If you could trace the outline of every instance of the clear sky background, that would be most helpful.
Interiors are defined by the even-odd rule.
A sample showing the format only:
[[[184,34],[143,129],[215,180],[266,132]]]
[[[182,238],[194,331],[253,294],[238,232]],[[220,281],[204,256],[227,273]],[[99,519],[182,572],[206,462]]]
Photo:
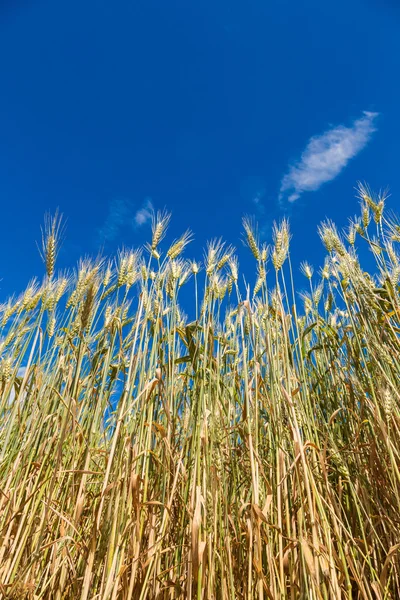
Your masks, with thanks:
[[[243,214],[255,214],[268,240],[272,220],[289,213],[293,235],[292,254],[296,262],[306,259],[318,267],[324,258],[316,230],[319,222],[327,216],[343,227],[359,208],[353,187],[360,178],[375,188],[390,186],[390,207],[399,209],[400,107],[400,10],[398,0],[307,0],[300,2],[293,0],[78,0],[3,0],[0,4],[0,194],[1,209],[0,262],[0,297],[22,289],[32,275],[41,275],[42,268],[36,247],[44,212],[59,207],[68,220],[60,267],[73,266],[81,254],[96,254],[101,246],[109,254],[122,245],[141,245],[149,235],[149,208],[168,208],[173,214],[171,237],[190,227],[196,238],[186,255],[199,257],[207,239],[221,236],[239,247]],[[240,249],[242,264],[247,269],[247,255]]]

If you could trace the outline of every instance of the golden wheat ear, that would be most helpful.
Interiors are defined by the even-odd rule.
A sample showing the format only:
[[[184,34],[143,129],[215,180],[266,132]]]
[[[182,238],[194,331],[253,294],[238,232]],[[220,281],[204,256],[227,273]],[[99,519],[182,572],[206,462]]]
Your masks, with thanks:
[[[256,224],[253,218],[246,216],[242,219],[242,223],[245,233],[245,243],[250,249],[256,259],[257,260],[261,260],[262,252],[260,249],[260,245],[258,237],[258,229]]]
[[[154,252],[156,250],[159,244],[163,239],[169,224],[171,216],[168,212],[164,210],[165,211],[159,211],[155,214],[152,215],[152,239],[151,248]]]
[[[46,268],[47,278],[52,279],[54,273],[56,260],[62,241],[64,235],[65,227],[63,216],[57,208],[53,216],[49,213],[45,214],[44,225],[41,229],[42,235],[42,243],[39,252]]]
[[[180,238],[174,241],[167,252],[167,256],[172,260],[174,260],[179,257],[187,245],[193,240],[193,236],[192,232],[188,229]]]

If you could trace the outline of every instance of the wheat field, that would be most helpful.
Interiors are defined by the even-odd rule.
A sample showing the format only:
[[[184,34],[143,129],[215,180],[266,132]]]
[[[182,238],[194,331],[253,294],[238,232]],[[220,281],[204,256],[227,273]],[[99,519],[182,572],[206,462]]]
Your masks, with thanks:
[[[2,304],[0,317],[0,599],[152,600],[193,599],[323,600],[334,599],[394,600],[400,597],[400,338],[400,227],[395,216],[386,212],[385,197],[359,184],[361,212],[342,233],[328,220],[318,228],[326,258],[317,274],[307,262],[302,264],[305,293],[297,294],[291,264],[289,223],[285,219],[274,226],[270,246],[260,242],[255,222],[244,218],[244,238],[254,258],[254,274],[246,274],[246,286],[233,248],[221,241],[210,242],[201,261],[189,260],[191,232],[168,244],[168,213],[154,214],[151,240],[143,249],[122,249],[116,258],[83,259],[72,273],[59,273],[56,262],[64,227],[59,213],[46,219],[41,247],[45,274],[42,281],[31,281],[24,292]],[[374,270],[364,271],[361,256],[374,260]],[[182,286],[192,305],[179,301]]]

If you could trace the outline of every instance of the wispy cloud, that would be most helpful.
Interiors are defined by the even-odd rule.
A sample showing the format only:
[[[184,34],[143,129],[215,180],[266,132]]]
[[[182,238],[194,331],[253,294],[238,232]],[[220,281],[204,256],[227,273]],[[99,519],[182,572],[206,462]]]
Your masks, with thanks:
[[[135,213],[134,221],[136,226],[140,227],[151,221],[154,209],[151,199],[147,198],[143,203],[142,207]]]
[[[294,163],[282,180],[280,190],[280,201],[287,200],[292,203],[299,198],[302,193],[317,190],[325,183],[334,179],[345,168],[349,161],[359,153],[367,144],[376,130],[375,121],[379,113],[364,111],[361,117],[353,122],[350,127],[340,125],[331,129],[320,135],[313,136],[309,141],[299,160]]]
[[[127,224],[131,223],[134,215],[134,205],[131,200],[123,198],[116,198],[110,202],[107,215],[103,225],[98,230],[98,235],[101,240],[110,242],[115,240],[120,234]]]
[[[132,232],[132,229],[136,229],[145,224],[151,219],[153,209],[153,205],[150,198],[146,198],[140,206],[129,199],[123,198],[115,198],[109,204],[107,214],[103,224],[97,230],[97,235],[99,240],[106,243],[118,240]]]

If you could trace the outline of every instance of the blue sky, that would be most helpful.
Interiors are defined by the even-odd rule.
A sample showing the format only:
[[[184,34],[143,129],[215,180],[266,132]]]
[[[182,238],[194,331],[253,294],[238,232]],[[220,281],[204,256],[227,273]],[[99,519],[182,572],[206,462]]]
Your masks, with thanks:
[[[332,218],[342,227],[357,210],[354,186],[360,178],[376,188],[390,186],[390,207],[399,208],[400,9],[394,0],[306,0],[300,3],[293,0],[135,0],[97,1],[4,0],[0,5],[0,166],[1,234],[0,296],[21,290],[32,275],[41,275],[42,268],[36,247],[44,212],[60,207],[68,222],[60,266],[74,265],[80,255],[115,251],[118,246],[143,244],[149,233],[150,208],[172,210],[171,237],[190,227],[196,236],[187,256],[199,255],[207,239],[221,236],[240,248],[241,217],[254,213],[267,236],[273,220],[289,213],[293,235],[292,254],[297,262],[307,259],[317,267],[322,261],[322,248],[315,229],[322,218]],[[239,248],[243,267],[247,269],[247,254]]]

